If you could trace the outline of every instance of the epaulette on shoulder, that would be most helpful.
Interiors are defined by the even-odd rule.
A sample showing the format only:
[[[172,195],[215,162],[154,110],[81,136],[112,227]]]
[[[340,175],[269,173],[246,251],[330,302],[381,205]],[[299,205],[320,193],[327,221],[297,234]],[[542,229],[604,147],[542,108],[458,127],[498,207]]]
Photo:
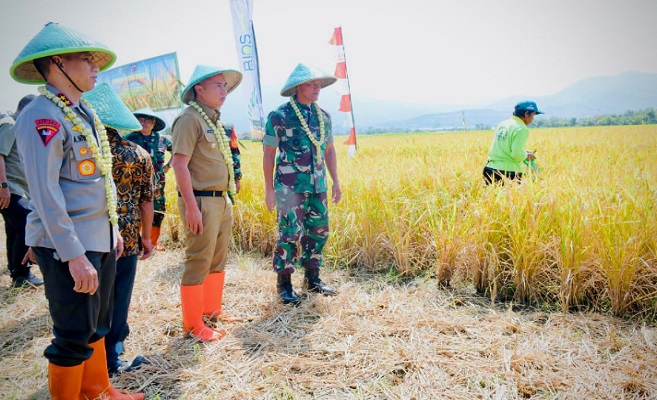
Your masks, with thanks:
[[[13,118],[7,115],[1,117],[0,120],[0,126],[5,124],[14,125],[15,122]]]

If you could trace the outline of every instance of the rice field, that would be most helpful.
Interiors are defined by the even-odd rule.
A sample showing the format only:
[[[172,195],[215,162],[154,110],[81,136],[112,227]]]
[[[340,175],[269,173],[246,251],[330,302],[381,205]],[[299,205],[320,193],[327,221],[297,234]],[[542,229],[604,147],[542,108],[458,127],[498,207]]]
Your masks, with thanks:
[[[331,237],[327,246],[325,263],[336,268],[387,272],[407,277],[426,275],[435,277],[440,285],[471,285],[493,300],[510,300],[568,311],[585,309],[625,316],[656,317],[657,296],[657,125],[642,126],[532,129],[527,148],[535,150],[540,171],[518,185],[484,187],[481,174],[492,137],[492,131],[463,133],[365,136],[359,138],[358,157],[346,160],[345,147],[338,143],[340,180],[344,195],[341,203],[331,207]],[[265,209],[260,143],[244,142],[243,160],[244,182],[238,199],[234,241],[239,250],[270,254],[276,239],[275,215]]]

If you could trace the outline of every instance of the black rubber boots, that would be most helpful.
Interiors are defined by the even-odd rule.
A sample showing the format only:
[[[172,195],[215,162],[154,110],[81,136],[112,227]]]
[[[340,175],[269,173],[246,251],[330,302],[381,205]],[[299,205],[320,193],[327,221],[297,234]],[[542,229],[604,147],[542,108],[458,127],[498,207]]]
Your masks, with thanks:
[[[333,288],[325,284],[319,277],[319,268],[306,268],[305,271],[304,284],[304,288],[309,292],[313,292],[331,296],[337,295],[337,291]]]
[[[292,285],[291,278],[291,274],[278,274],[277,279],[277,289],[279,296],[283,302],[283,304],[287,304],[296,303],[300,302],[300,298],[294,290]]]

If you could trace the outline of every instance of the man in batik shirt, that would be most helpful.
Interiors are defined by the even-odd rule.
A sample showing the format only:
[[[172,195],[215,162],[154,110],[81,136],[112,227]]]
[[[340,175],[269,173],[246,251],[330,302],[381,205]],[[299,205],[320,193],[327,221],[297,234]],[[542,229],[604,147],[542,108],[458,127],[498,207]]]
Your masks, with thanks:
[[[108,138],[113,157],[113,176],[117,189],[117,211],[119,218],[119,226],[124,242],[124,252],[117,262],[117,271],[115,285],[115,301],[111,328],[105,340],[109,374],[113,375],[119,372],[128,372],[146,360],[138,355],[131,363],[118,359],[123,351],[123,343],[130,331],[127,319],[136,273],[137,259],[144,260],[152,255],[153,247],[150,231],[154,217],[153,192],[153,167],[148,154],[144,149],[122,138],[115,129],[107,128]]]
[[[278,222],[278,239],[273,259],[273,266],[277,276],[277,291],[284,304],[300,302],[300,298],[294,291],[290,277],[298,260],[305,271],[304,285],[308,291],[332,295],[337,291],[320,280],[319,271],[323,261],[322,252],[329,234],[326,169],[332,177],[332,202],[339,203],[342,194],[338,178],[336,154],[333,142],[330,116],[316,104],[321,89],[335,82],[336,78],[300,63],[291,74],[281,92],[282,96],[291,97],[289,101],[270,113],[266,125],[266,134],[263,139],[264,148],[263,167],[265,177],[266,205],[271,212],[276,206]],[[299,244],[302,250],[299,258]]]

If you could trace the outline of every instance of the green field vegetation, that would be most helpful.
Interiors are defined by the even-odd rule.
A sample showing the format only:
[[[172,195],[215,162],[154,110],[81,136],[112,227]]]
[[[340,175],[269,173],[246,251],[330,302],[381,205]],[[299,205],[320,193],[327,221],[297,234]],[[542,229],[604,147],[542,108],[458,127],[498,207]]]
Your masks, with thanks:
[[[577,119],[578,118],[567,118],[551,117],[539,118],[531,125],[535,128],[542,127],[568,127],[581,126],[585,127],[590,126],[606,126],[629,125],[644,125],[657,124],[657,116],[654,109],[650,108],[645,110],[635,111],[629,110],[622,114],[601,115]]]
[[[434,276],[439,284],[471,286],[494,301],[511,301],[565,311],[580,310],[608,312],[618,316],[655,319],[657,307],[657,156],[657,125],[643,126],[532,129],[527,148],[536,150],[540,172],[520,185],[484,187],[481,174],[492,136],[491,131],[463,133],[367,136],[360,139],[357,158],[346,159],[346,147],[338,143],[339,169],[343,193],[342,203],[331,207],[331,237],[325,252],[325,265],[353,270],[384,271],[400,277]],[[276,238],[275,214],[266,211],[261,164],[261,143],[247,142],[242,150],[244,178],[235,213],[235,245],[239,251],[271,254]],[[169,193],[169,210],[175,213],[177,196]],[[179,238],[175,229],[171,229],[174,239]]]

